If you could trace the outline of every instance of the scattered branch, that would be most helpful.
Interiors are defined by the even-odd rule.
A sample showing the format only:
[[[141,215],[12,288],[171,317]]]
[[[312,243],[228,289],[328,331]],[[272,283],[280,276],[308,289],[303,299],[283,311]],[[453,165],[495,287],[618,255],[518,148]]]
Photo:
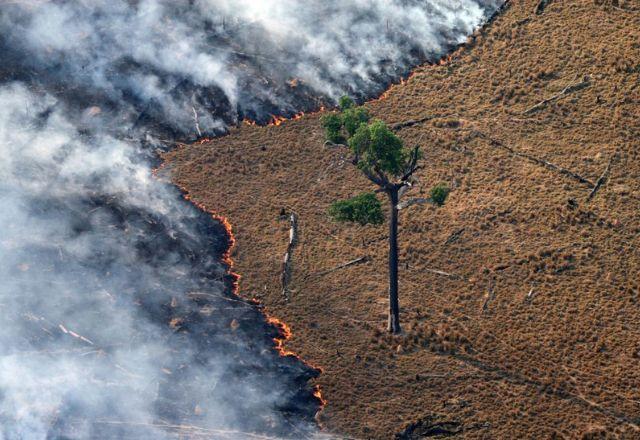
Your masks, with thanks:
[[[435,269],[427,268],[423,269],[428,272],[433,273],[439,275],[445,276],[452,279],[463,279],[465,278],[459,275]]]
[[[560,92],[554,95],[549,98],[543,100],[526,110],[521,114],[526,115],[536,112],[545,106],[550,102],[554,101],[571,93],[580,90],[589,86],[590,84],[590,80],[588,76],[585,76],[583,80],[577,83],[568,85]]]
[[[304,278],[305,280],[312,277],[318,277],[323,276],[336,271],[342,269],[361,263],[369,262],[370,258],[369,256],[363,256],[339,265],[327,270],[312,274],[308,275]]]

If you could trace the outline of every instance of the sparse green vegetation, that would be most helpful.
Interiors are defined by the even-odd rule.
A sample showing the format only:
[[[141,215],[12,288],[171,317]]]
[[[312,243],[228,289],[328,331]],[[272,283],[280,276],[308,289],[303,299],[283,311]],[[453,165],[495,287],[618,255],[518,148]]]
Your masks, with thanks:
[[[430,193],[430,197],[433,203],[439,206],[443,206],[450,192],[450,190],[446,185],[441,183],[431,188]]]

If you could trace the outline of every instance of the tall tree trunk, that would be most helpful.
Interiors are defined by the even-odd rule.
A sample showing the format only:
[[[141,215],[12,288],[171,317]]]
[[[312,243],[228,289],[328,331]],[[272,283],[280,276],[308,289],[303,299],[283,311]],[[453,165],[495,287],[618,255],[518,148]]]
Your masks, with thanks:
[[[389,304],[388,327],[388,331],[393,334],[397,334],[401,332],[399,311],[398,288],[398,246],[397,242],[398,228],[398,211],[397,207],[399,198],[398,191],[399,188],[392,188],[388,193],[391,207],[389,227]]]

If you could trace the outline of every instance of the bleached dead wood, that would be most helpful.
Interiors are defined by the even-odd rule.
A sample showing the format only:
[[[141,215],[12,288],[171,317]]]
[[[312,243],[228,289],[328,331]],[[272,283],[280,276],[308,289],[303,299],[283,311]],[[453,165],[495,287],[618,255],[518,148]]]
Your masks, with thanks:
[[[86,343],[90,344],[91,345],[95,345],[92,341],[85,337],[73,331],[66,328],[63,324],[59,324],[58,327],[64,334],[67,334],[77,339],[79,339]]]
[[[531,301],[535,295],[535,291],[534,288],[531,288],[525,297],[526,302],[527,301]]]
[[[199,117],[195,107],[192,106],[193,116],[195,127],[198,134],[198,137],[202,137],[201,128],[200,130],[199,121]]]
[[[613,162],[617,156],[617,152],[612,155],[605,169],[601,175],[596,182],[587,198],[587,201],[591,200],[595,196],[597,192],[600,188],[605,182],[608,178],[611,166]]]
[[[459,275],[435,269],[427,268],[426,268],[425,271],[439,275],[445,276],[452,279],[462,279],[464,278]]]
[[[521,114],[527,115],[532,113],[542,108],[551,102],[571,93],[582,89],[588,87],[590,84],[590,80],[587,75],[583,80],[577,83],[572,84],[568,85],[558,93],[554,95],[549,98],[543,100],[531,107],[526,110]]]
[[[487,311],[488,311],[488,307],[490,302],[494,299],[495,295],[494,290],[494,282],[492,278],[489,283],[489,286],[487,292],[485,293],[484,300],[482,307],[482,311],[483,313]]]
[[[282,293],[287,302],[289,299],[288,286],[291,276],[291,267],[293,250],[297,242],[298,229],[297,224],[297,215],[292,212],[290,216],[290,223],[289,240],[286,253],[285,253],[283,261],[281,278],[282,286]]]

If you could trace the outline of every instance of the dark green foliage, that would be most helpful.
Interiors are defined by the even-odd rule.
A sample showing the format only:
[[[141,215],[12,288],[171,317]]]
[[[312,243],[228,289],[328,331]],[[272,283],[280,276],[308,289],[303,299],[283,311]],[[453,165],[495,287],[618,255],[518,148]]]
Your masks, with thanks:
[[[328,140],[335,143],[343,143],[354,134],[360,125],[369,121],[370,117],[368,111],[362,107],[356,107],[354,101],[347,96],[343,96],[340,100],[340,106],[341,112],[337,113],[332,113],[324,115],[321,119],[322,126],[325,128],[325,135]]]
[[[349,140],[349,145],[353,152],[359,159],[358,167],[367,173],[375,174],[378,171],[390,174],[397,177],[406,171],[408,164],[411,159],[411,150],[404,148],[403,143],[382,121],[377,120],[368,125],[362,123],[354,134]]]
[[[352,107],[354,108],[349,108],[343,111],[342,116],[342,123],[348,137],[353,136],[360,125],[365,124],[369,121],[370,117],[368,112],[365,108],[361,107]]]
[[[348,96],[344,95],[346,96],[342,96],[339,100],[339,106],[342,111],[346,110],[355,106],[355,102]]]
[[[445,184],[439,184],[431,188],[430,194],[432,202],[439,206],[443,206],[449,194],[450,190]]]
[[[342,126],[342,119],[340,115],[335,113],[329,113],[321,117],[322,126],[325,128],[325,133],[328,140],[335,143],[341,143],[345,141],[344,137],[341,132]]]
[[[329,214],[334,220],[339,221],[357,222],[362,225],[371,224],[378,225],[384,223],[384,217],[380,202],[377,198],[374,193],[363,193],[350,199],[337,201],[331,204],[329,210]]]

